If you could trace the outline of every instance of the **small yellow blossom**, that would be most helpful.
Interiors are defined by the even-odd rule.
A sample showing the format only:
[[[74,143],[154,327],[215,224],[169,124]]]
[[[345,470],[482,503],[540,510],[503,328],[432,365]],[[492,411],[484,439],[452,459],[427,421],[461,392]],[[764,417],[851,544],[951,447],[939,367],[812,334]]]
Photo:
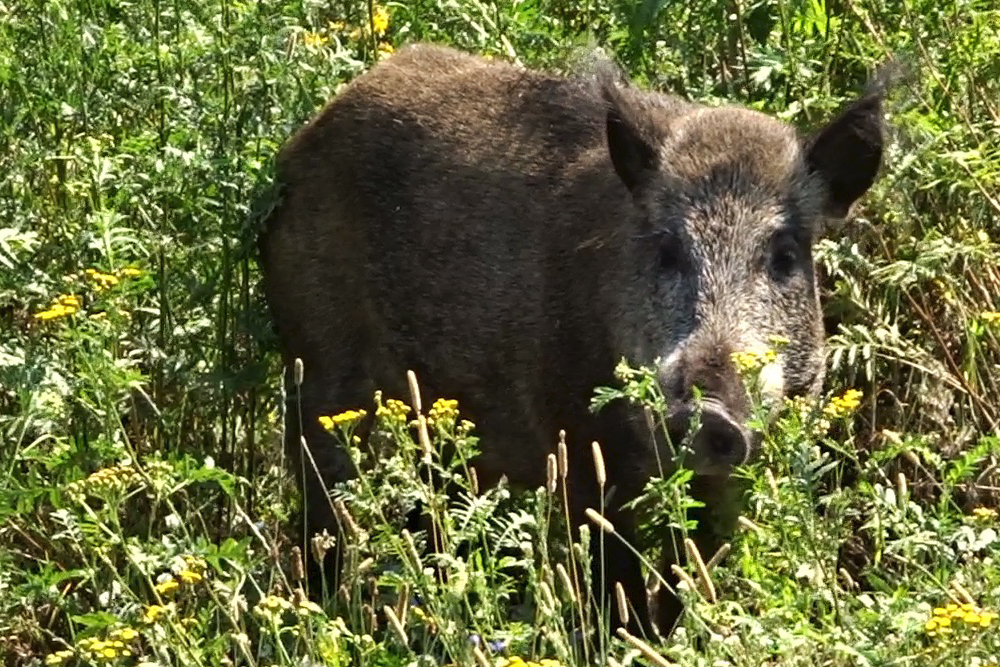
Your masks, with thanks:
[[[309,615],[321,615],[324,613],[322,608],[318,604],[307,599],[303,598],[298,602],[296,610],[299,614],[304,616]]]
[[[387,57],[394,52],[394,48],[391,44],[384,42],[378,44],[377,50],[380,57]]]
[[[92,268],[85,269],[86,276],[91,279],[95,284],[96,289],[101,290],[116,286],[120,281],[118,277],[112,274],[104,273]]]
[[[998,514],[996,509],[984,507],[976,507],[972,512],[973,516],[978,519],[985,521],[993,520],[997,518]]]
[[[395,399],[387,399],[383,405],[379,405],[376,411],[376,417],[387,420],[391,423],[404,424],[407,422],[407,415],[412,409],[402,401]]]
[[[759,370],[769,363],[773,363],[777,358],[776,350],[770,349],[762,351],[750,350],[732,353],[731,358],[739,373],[744,374]]]
[[[345,30],[347,26],[344,21],[329,21],[327,24],[327,28],[329,32],[333,32],[337,33],[341,32]]]
[[[45,661],[45,665],[60,665],[62,664],[74,656],[74,651],[70,650],[60,650],[46,656]]]
[[[126,642],[130,641],[138,637],[139,632],[130,627],[124,627],[111,632],[109,636],[113,639],[117,639]]]
[[[991,323],[995,323],[1000,322],[1000,312],[992,311],[981,312],[980,317],[984,322]]]
[[[319,416],[319,423],[328,431],[332,431],[336,427],[344,425],[352,425],[364,418],[368,413],[364,410],[350,410],[331,416]]]
[[[458,401],[454,399],[448,399],[438,398],[432,405],[427,415],[427,421],[428,425],[438,425],[446,427],[453,425],[459,413],[458,408]]]
[[[384,6],[376,6],[374,9],[372,21],[372,26],[375,34],[381,36],[385,34],[388,28],[390,19],[388,11]]]
[[[828,404],[824,407],[824,413],[831,417],[843,417],[849,414],[859,407],[863,395],[862,391],[855,389],[848,389],[843,395],[832,398]]]
[[[179,583],[171,577],[159,583],[154,586],[155,590],[162,595],[169,595],[176,591],[179,587]]]
[[[189,585],[197,583],[203,579],[202,575],[197,572],[189,570],[182,570],[178,575],[181,581],[185,584],[189,584]]]
[[[80,310],[81,304],[79,297],[75,295],[60,295],[54,299],[51,305],[46,310],[35,313],[35,318],[42,321],[50,320],[75,314]]]
[[[155,623],[164,615],[172,609],[172,602],[171,605],[164,606],[160,605],[151,605],[146,608],[143,614],[143,622],[148,624]]]
[[[139,277],[143,275],[142,271],[136,268],[132,267],[127,267],[118,271],[118,275],[121,277],[131,278],[135,278]]]
[[[329,38],[320,34],[306,31],[303,35],[303,43],[311,47],[319,47],[325,45],[329,40]]]

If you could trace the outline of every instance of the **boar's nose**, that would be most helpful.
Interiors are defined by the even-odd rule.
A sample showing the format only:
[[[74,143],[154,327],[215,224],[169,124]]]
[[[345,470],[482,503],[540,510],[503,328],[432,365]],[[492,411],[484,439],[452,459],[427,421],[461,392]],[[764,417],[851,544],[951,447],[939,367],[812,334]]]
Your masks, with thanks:
[[[752,449],[751,437],[747,429],[734,419],[720,401],[709,398],[701,401],[700,409],[690,404],[679,406],[671,412],[668,422],[668,433],[675,452],[683,442],[690,449],[682,463],[699,475],[729,475],[733,466],[747,462]]]

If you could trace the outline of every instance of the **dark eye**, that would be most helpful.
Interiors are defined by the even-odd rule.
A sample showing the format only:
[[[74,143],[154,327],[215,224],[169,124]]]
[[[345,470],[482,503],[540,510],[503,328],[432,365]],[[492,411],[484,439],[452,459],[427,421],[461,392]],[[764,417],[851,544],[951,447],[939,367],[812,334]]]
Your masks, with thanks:
[[[770,268],[775,277],[779,279],[785,279],[792,275],[800,264],[802,252],[799,242],[790,234],[778,234],[772,242],[770,264]]]
[[[685,259],[682,245],[679,239],[672,235],[666,235],[661,238],[658,253],[658,267],[661,272],[677,272],[682,270],[682,266]]]

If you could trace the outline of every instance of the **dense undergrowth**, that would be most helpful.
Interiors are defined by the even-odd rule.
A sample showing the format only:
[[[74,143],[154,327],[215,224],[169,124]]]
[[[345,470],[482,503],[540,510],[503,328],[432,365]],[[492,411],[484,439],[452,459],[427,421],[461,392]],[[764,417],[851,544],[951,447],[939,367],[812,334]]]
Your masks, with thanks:
[[[588,623],[584,550],[544,536],[562,520],[559,461],[550,487],[518,496],[505,488],[479,489],[464,465],[439,458],[442,443],[472,454],[476,430],[445,397],[423,397],[431,452],[408,424],[418,416],[414,397],[381,397],[367,406],[398,447],[373,465],[337,507],[351,531],[346,555],[351,584],[318,605],[299,593],[302,554],[288,541],[287,520],[297,503],[280,455],[280,373],[252,249],[258,212],[277,147],[346,82],[405,43],[427,39],[534,66],[564,68],[578,49],[599,45],[615,55],[639,83],[711,103],[738,101],[810,128],[862,87],[875,66],[895,54],[907,59],[914,76],[894,94],[888,113],[894,134],[883,177],[849,223],[820,243],[830,348],[829,395],[814,406],[794,404],[766,437],[763,459],[741,472],[750,490],[746,518],[727,559],[680,590],[690,606],[680,629],[656,650],[674,665],[995,665],[1000,661],[997,514],[1000,390],[1000,10],[986,0],[788,0],[675,2],[421,0],[386,3],[68,0],[0,2],[0,662],[7,664],[219,665],[478,665],[549,659],[565,665],[634,663],[648,647]],[[683,507],[684,475],[655,484],[667,511]],[[426,459],[462,489],[448,497],[417,472]],[[402,532],[405,511],[419,500],[432,520],[426,531]],[[621,375],[630,397],[652,401],[637,371]],[[330,423],[350,443],[352,414]],[[616,539],[595,521],[588,539]]]

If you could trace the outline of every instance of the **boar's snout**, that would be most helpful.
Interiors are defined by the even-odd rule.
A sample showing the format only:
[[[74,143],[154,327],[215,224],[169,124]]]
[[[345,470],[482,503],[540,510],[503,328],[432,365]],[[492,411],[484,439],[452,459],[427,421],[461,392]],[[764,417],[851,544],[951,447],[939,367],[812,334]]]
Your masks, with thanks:
[[[713,398],[704,398],[697,404],[688,402],[673,408],[668,417],[667,430],[673,450],[685,443],[690,450],[683,459],[684,465],[699,475],[712,476],[724,476],[730,473],[733,466],[745,463],[749,458],[753,448],[753,435],[730,412],[721,401]]]

